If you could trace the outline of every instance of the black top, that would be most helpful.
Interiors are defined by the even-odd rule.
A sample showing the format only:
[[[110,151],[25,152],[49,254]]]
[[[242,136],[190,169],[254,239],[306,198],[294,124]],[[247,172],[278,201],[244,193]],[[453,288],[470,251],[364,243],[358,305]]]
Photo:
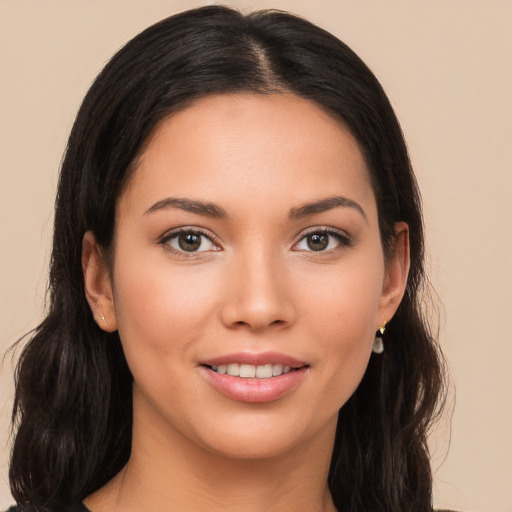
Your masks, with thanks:
[[[15,505],[10,507],[6,512],[30,512],[33,510],[31,506],[27,505],[19,504],[20,505]],[[82,503],[77,503],[77,504],[67,510],[66,512],[90,512],[88,508]]]

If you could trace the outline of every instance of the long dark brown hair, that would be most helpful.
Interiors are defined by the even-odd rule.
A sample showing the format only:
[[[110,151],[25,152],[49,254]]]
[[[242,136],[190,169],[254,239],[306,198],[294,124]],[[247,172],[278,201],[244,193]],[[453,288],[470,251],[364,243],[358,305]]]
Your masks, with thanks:
[[[432,510],[432,479],[427,442],[428,429],[443,400],[443,366],[440,352],[425,316],[424,237],[419,193],[399,124],[379,81],[353,51],[334,36],[299,17],[279,11],[260,11],[245,16],[227,7],[211,6],[181,13],[153,25],[125,45],[104,68],[85,97],[69,139],[58,186],[49,287],[49,311],[43,322],[36,328],[22,352],[16,369],[16,392],[13,413],[14,441],[10,466],[10,484],[15,499],[38,510],[67,510],[111,479],[125,465],[130,455],[132,418],[132,380],[117,333],[104,333],[95,323],[85,297],[81,261],[81,246],[84,233],[90,229],[107,253],[113,242],[116,202],[130,174],[131,165],[158,121],[205,95],[250,92],[257,94],[289,92],[315,102],[346,126],[357,140],[368,166],[377,203],[383,252],[389,256],[395,222],[406,221],[410,231],[411,266],[405,296],[385,335],[386,349],[382,355],[373,354],[361,385],[340,411],[328,482],[336,507],[345,512],[424,512]]]

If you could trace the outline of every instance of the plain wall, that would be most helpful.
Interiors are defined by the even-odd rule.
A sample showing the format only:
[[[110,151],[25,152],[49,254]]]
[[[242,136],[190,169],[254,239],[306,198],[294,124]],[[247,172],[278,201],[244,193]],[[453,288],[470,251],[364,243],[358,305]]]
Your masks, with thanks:
[[[436,504],[467,511],[512,512],[512,350],[510,320],[512,316],[512,30],[512,3],[508,1],[413,1],[243,0],[226,2],[247,9],[271,7],[295,11],[328,29],[350,45],[374,71],[388,93],[401,122],[424,197],[432,281],[444,304],[441,337],[457,392],[448,456],[449,419],[446,414],[432,440],[436,478]],[[51,234],[53,200],[61,155],[79,103],[98,70],[122,44],[148,25],[179,10],[209,3],[198,1],[0,0],[0,353],[18,337],[36,325],[42,314]],[[7,484],[8,424],[12,399],[12,363],[6,358],[1,374],[0,405],[0,509],[12,503]]]

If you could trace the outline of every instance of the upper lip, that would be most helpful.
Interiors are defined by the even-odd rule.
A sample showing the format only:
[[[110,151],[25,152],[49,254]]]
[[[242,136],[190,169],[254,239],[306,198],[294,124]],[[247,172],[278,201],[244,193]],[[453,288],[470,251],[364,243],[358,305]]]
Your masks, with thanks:
[[[200,361],[200,365],[213,366],[225,365],[235,363],[259,366],[271,364],[280,364],[290,366],[293,368],[300,368],[307,365],[307,363],[286,354],[275,352],[264,352],[260,353],[242,352],[223,355],[206,360]]]

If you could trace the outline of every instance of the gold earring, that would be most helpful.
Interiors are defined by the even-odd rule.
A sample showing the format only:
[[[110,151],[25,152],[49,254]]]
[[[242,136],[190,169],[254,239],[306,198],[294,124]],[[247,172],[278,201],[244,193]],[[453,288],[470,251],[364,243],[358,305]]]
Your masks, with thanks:
[[[101,319],[106,325],[106,319],[104,313],[103,308],[100,304],[101,312]]]

